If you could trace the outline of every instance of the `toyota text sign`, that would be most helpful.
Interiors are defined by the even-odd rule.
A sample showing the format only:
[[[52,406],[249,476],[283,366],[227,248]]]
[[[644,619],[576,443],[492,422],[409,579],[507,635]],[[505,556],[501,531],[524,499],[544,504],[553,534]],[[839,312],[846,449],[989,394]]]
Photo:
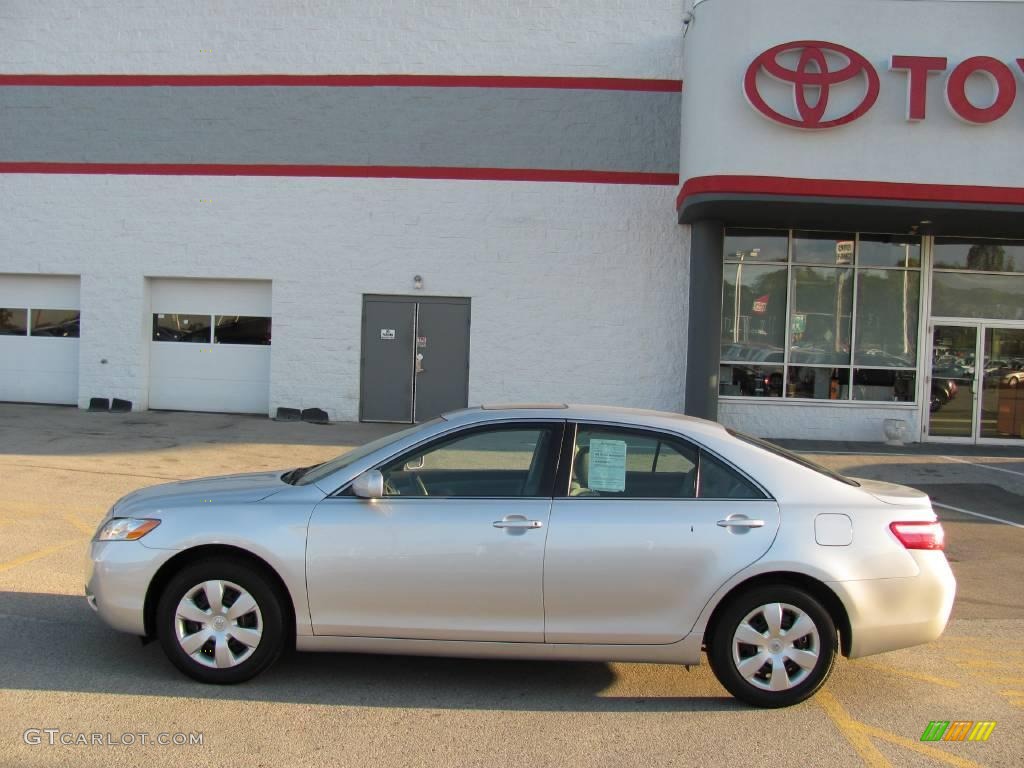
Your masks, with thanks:
[[[774,46],[756,57],[749,66],[743,80],[744,94],[753,108],[767,118],[787,126],[812,130],[832,128],[853,122],[865,114],[875,105],[882,87],[878,70],[867,58],[846,46],[823,41],[803,40]],[[976,124],[990,123],[1004,116],[1014,104],[1018,89],[1016,68],[1024,73],[1024,58],[1009,63],[987,56],[975,56],[951,66],[946,57],[893,55],[888,62],[890,72],[904,77],[907,97],[907,120],[924,121],[928,112],[927,85],[930,76],[945,75],[945,102],[950,111],[965,122]],[[987,100],[969,93],[969,81],[973,75],[983,76],[991,89]],[[834,99],[841,106],[829,110]]]

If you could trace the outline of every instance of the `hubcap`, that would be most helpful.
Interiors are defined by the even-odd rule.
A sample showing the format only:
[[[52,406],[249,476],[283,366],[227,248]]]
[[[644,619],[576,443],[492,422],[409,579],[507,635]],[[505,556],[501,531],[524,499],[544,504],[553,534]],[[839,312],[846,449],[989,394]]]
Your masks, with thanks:
[[[215,668],[233,667],[249,658],[258,646],[263,632],[262,614],[252,595],[235,583],[221,580],[210,580],[194,586],[186,592],[178,604],[175,617],[175,631],[180,646],[192,659],[205,666]]]
[[[820,641],[817,627],[807,614],[795,606],[783,603],[773,603],[760,606],[749,613],[735,629],[732,645],[733,660],[739,673],[751,684],[760,689],[770,691],[785,691],[801,683],[817,667],[820,650]]]

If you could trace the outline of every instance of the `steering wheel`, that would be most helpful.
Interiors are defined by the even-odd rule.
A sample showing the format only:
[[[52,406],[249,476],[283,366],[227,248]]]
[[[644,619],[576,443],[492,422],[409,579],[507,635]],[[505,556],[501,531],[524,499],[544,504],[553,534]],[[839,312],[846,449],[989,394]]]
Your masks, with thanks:
[[[398,496],[402,494],[391,482],[389,478],[385,477],[384,482],[384,490],[386,496]]]

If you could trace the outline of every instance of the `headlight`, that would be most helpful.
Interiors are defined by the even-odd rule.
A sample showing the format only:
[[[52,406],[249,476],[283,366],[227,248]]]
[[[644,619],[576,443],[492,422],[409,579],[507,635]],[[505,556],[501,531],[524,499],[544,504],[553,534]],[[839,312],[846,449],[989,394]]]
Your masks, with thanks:
[[[112,518],[103,525],[97,534],[96,539],[100,541],[135,540],[140,539],[159,525],[161,521],[153,519],[119,518]]]

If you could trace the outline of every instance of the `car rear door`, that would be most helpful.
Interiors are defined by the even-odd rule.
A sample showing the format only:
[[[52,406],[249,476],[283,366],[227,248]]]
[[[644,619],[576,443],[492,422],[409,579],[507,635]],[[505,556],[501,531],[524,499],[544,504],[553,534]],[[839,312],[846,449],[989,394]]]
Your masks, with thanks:
[[[344,494],[325,499],[315,510],[309,525],[307,549],[307,578],[310,610],[315,634],[438,640],[542,642],[544,618],[542,584],[544,545],[551,508],[554,471],[564,428],[563,421],[509,422],[465,429],[382,463],[386,498],[367,500]]]
[[[780,522],[778,504],[735,468],[680,437],[655,431],[581,423],[572,442],[570,474],[559,477],[566,484],[553,502],[544,568],[545,640],[551,643],[659,644],[675,642],[689,633],[709,598],[727,579],[765,554],[774,539]]]

